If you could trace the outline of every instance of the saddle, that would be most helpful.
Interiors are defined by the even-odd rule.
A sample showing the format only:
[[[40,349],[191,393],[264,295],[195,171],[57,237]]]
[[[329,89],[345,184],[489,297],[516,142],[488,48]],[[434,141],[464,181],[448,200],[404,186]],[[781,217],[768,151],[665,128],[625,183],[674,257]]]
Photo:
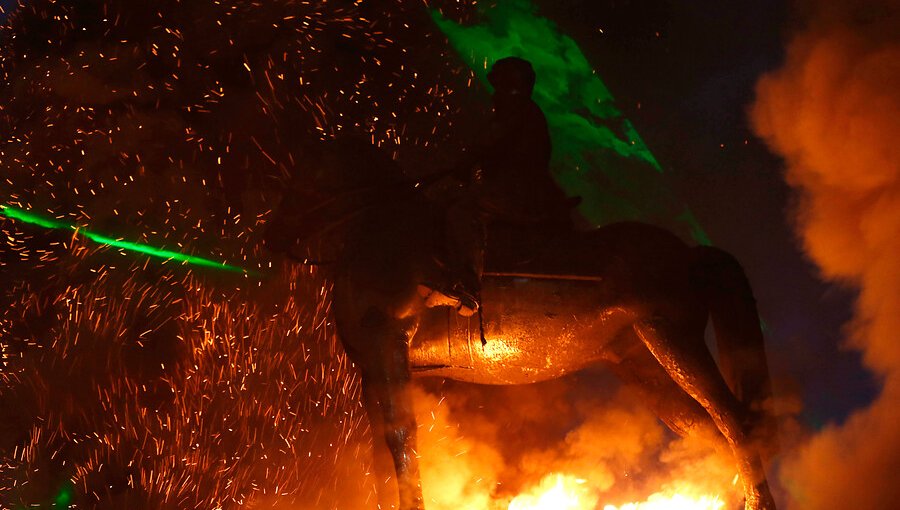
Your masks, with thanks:
[[[481,275],[506,274],[552,275],[559,273],[558,246],[576,235],[574,228],[570,221],[551,221],[545,217],[537,221],[531,218],[513,217],[507,215],[503,217],[494,216],[484,223],[483,240],[480,247]],[[443,282],[427,282],[419,287],[420,294],[426,301],[427,306],[451,306],[464,316],[470,316],[480,310],[480,284],[473,279],[477,276],[466,269],[454,266],[438,256],[434,261],[445,270]]]

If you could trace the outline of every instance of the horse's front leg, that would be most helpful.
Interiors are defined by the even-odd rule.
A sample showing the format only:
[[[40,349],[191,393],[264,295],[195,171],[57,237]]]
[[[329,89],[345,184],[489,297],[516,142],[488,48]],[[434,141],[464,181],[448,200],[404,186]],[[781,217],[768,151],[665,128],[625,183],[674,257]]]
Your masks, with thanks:
[[[393,461],[399,493],[399,510],[424,510],[418,462],[415,451],[416,443],[416,423],[411,392],[411,375],[409,365],[409,341],[408,334],[395,332],[371,340],[380,347],[377,357],[362,367],[364,397],[373,431],[382,430]]]

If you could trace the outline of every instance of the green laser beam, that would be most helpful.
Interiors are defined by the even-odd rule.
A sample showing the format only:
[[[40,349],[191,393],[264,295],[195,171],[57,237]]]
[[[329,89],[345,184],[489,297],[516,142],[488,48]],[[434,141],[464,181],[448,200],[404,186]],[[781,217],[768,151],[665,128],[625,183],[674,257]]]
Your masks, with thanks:
[[[538,15],[534,3],[529,0],[496,0],[479,3],[480,15],[477,23],[464,25],[444,17],[437,9],[431,10],[431,17],[452,46],[484,85],[489,88],[486,77],[487,71],[496,60],[508,56],[516,56],[529,60],[534,66],[537,76],[534,98],[546,115],[553,141],[553,169],[559,183],[570,195],[582,196],[581,212],[589,220],[598,225],[622,220],[667,221],[705,245],[710,241],[691,213],[667,188],[661,176],[663,169],[632,124],[616,106],[613,96],[575,41],[561,32],[554,22]]]
[[[143,244],[127,241],[96,233],[80,227],[38,215],[26,210],[16,208],[6,205],[0,205],[0,214],[11,219],[53,230],[70,230],[96,243],[167,260],[173,260],[186,264],[232,272],[251,274],[243,268],[192,255],[188,255],[180,252],[158,248]]]
[[[56,497],[54,501],[54,506],[58,508],[69,508],[71,503],[73,492],[72,488],[70,484],[66,484],[61,488]]]
[[[584,152],[589,149],[604,148],[624,158],[634,158],[660,172],[660,165],[632,125],[617,108],[612,94],[593,69],[586,57],[573,39],[561,33],[552,21],[537,15],[535,6],[528,0],[499,0],[481,8],[482,23],[471,25],[461,25],[445,18],[436,9],[431,12],[433,20],[484,85],[490,89],[486,73],[496,60],[508,56],[518,56],[531,61],[538,76],[533,98],[540,105],[552,127],[558,132],[564,132],[566,136],[556,136],[554,157],[570,159],[571,163],[585,165]]]

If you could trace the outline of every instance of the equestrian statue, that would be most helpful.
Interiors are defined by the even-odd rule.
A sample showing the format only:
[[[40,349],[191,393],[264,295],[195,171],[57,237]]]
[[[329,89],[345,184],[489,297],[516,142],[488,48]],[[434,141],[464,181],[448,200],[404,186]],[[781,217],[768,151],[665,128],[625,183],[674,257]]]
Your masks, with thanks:
[[[264,240],[269,250],[332,262],[321,266],[333,283],[334,322],[343,347],[361,372],[364,402],[376,439],[376,466],[385,480],[396,474],[397,494],[379,490],[381,509],[425,510],[416,453],[416,425],[410,386],[417,377],[439,377],[481,384],[522,384],[554,379],[591,366],[602,366],[635,390],[669,428],[681,435],[710,434],[733,456],[743,487],[745,510],[775,510],[761,457],[774,445],[767,408],[771,388],[760,323],[751,289],[741,265],[725,251],[709,246],[691,246],[661,227],[628,221],[581,231],[572,228],[567,212],[574,203],[559,192],[546,169],[550,149],[544,116],[530,98],[535,76],[526,60],[511,58],[496,62],[489,77],[494,87],[494,118],[483,141],[473,146],[449,174],[463,181],[465,192],[446,201],[427,195],[428,184],[408,178],[393,160],[363,139],[340,138],[313,148],[308,172],[295,180],[271,219]],[[715,331],[718,365],[704,342],[704,331],[710,318]]]

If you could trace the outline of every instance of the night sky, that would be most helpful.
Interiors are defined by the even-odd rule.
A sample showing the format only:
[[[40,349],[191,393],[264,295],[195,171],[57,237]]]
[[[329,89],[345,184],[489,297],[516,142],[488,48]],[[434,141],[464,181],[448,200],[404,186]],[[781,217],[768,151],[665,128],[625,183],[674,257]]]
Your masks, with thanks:
[[[816,268],[802,255],[792,228],[792,196],[783,176],[783,163],[752,133],[747,113],[758,77],[782,63],[785,40],[798,23],[787,2],[774,0],[726,2],[629,1],[597,2],[587,1],[541,2],[541,10],[575,38],[666,170],[670,185],[691,207],[715,244],[735,254],[745,266],[754,288],[768,336],[771,362],[786,391],[802,391],[807,422],[814,428],[870,401],[875,387],[853,351],[841,348],[844,324],[851,318],[853,292],[819,280]]]

